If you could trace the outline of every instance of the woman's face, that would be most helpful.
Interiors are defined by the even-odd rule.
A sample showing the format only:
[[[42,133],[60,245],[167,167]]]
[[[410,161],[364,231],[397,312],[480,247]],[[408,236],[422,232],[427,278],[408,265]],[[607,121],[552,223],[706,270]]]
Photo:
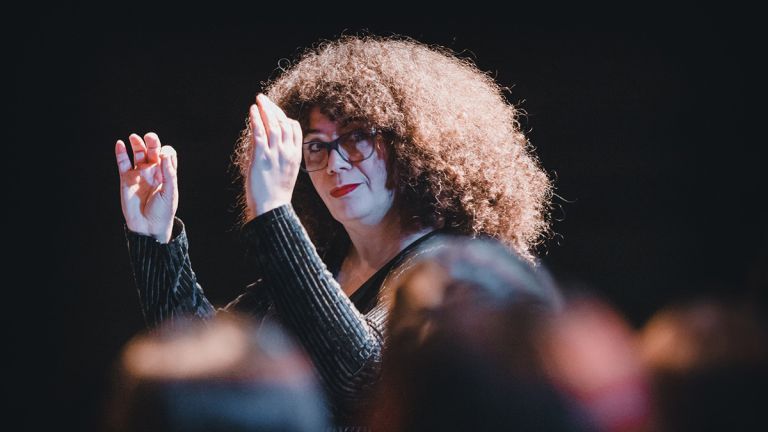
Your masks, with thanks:
[[[362,161],[351,163],[344,160],[336,150],[331,150],[328,156],[328,164],[326,168],[309,173],[313,186],[334,218],[345,226],[352,224],[375,225],[381,223],[392,206],[394,198],[394,191],[386,188],[387,174],[386,163],[381,152],[375,150],[371,157]],[[352,122],[348,124],[340,124],[331,120],[316,107],[310,111],[309,127],[304,133],[304,143],[311,140],[332,141],[342,134],[357,129],[365,129],[366,125],[360,122]]]

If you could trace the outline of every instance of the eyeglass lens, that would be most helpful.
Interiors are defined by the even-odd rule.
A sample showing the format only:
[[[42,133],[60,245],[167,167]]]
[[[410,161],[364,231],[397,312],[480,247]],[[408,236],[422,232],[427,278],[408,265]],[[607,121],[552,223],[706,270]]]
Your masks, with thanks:
[[[325,142],[317,140],[310,141],[303,144],[303,157],[302,166],[308,171],[318,170],[326,167],[331,149],[336,149],[344,160],[348,162],[359,162],[371,156],[374,148],[373,142],[374,142],[372,133],[360,130],[356,130],[340,135],[336,140],[329,142]]]

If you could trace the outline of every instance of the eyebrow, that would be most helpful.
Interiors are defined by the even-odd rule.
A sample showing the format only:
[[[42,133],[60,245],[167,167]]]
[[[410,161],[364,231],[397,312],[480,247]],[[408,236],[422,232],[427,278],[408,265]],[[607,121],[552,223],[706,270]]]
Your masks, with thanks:
[[[343,132],[344,133],[348,132],[354,129],[354,127],[361,127],[364,121],[360,120],[352,120],[343,124],[338,128],[343,130],[351,127],[352,128]],[[318,129],[308,129],[302,133],[305,137],[312,134],[320,134],[324,135],[324,132]]]

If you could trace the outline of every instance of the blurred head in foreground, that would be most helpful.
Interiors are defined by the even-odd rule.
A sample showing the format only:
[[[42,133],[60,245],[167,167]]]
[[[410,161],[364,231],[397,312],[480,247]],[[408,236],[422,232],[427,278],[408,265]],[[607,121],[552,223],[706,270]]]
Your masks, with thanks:
[[[768,372],[765,322],[759,318],[756,306],[708,299],[702,299],[668,307],[656,313],[642,329],[640,344],[643,360],[652,372],[656,408],[659,412],[661,431],[750,430],[766,430],[768,423],[764,414],[764,392],[768,385]]]
[[[176,321],[154,331],[136,336],[125,345],[120,357],[107,416],[107,430],[119,431],[324,431],[327,424],[321,393],[315,381],[311,366],[304,355],[279,327],[266,321],[257,330],[249,320],[232,314],[219,314],[215,319],[207,321],[194,320]]]
[[[559,294],[543,269],[533,267],[497,242],[487,239],[444,238],[437,241],[442,245],[421,256],[418,262],[394,281],[395,292],[389,326],[388,344],[380,386],[368,423],[375,430],[398,431],[434,430],[509,430],[564,431],[585,430],[576,411],[545,379],[541,366],[536,339],[539,326],[562,307]]]
[[[546,375],[559,391],[578,406],[594,429],[609,432],[631,432],[655,430],[647,371],[642,364],[636,342],[636,334],[622,315],[607,303],[598,298],[582,296],[570,299],[563,312],[553,317],[541,329],[538,342]]]

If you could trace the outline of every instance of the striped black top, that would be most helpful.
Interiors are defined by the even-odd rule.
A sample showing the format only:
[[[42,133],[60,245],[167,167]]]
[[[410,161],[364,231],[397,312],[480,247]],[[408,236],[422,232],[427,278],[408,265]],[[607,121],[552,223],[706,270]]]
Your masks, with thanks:
[[[335,423],[340,426],[352,425],[361,409],[365,408],[368,391],[377,379],[381,363],[387,315],[385,298],[388,294],[387,281],[406,270],[418,255],[437,246],[436,242],[424,242],[437,231],[426,235],[411,244],[383,267],[348,298],[317,253],[291,205],[285,205],[263,214],[246,224],[242,232],[249,254],[263,278],[248,286],[242,294],[224,308],[261,317],[273,314],[291,331],[311,357],[326,392]],[[217,311],[205,297],[193,271],[188,253],[188,242],[183,223],[176,218],[172,240],[167,244],[161,244],[153,238],[125,230],[141,306],[147,325],[152,327],[165,320],[181,315],[205,318],[213,316]]]

